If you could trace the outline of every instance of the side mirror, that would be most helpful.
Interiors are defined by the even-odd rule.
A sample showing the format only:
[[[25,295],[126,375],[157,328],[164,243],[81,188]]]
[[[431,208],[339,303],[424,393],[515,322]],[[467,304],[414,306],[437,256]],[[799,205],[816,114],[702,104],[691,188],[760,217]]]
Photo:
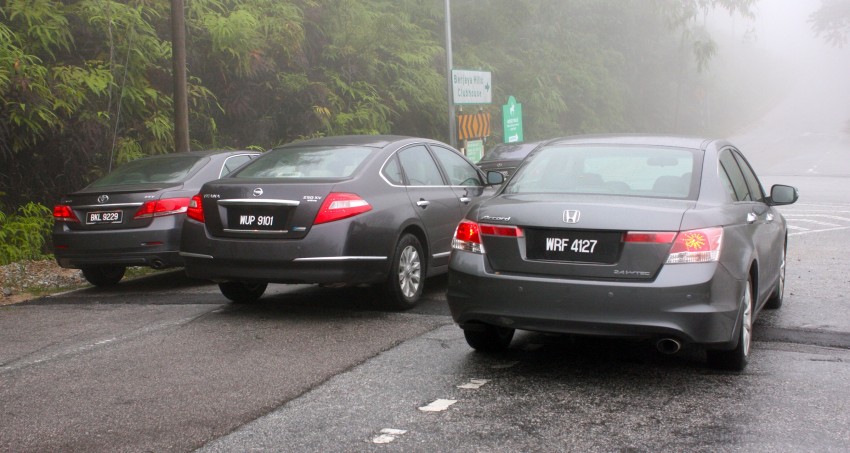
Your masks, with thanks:
[[[487,171],[487,181],[488,185],[501,185],[504,181],[504,175],[500,172],[490,170],[492,171]]]
[[[775,206],[780,205],[787,205],[795,203],[799,197],[799,191],[794,187],[786,185],[776,184],[778,185],[773,185],[771,189],[770,204]]]

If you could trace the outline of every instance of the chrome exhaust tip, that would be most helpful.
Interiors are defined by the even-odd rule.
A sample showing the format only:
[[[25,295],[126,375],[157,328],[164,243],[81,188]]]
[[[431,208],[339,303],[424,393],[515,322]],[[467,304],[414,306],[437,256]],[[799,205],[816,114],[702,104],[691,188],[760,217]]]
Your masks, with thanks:
[[[656,342],[656,347],[658,351],[664,354],[674,354],[680,351],[682,346],[682,343],[676,339],[672,338],[662,338]]]

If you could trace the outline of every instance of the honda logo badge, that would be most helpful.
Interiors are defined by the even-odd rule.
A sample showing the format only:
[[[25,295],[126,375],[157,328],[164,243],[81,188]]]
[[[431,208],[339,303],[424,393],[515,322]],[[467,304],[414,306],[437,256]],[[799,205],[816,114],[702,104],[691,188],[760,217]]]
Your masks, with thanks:
[[[565,223],[572,224],[578,223],[580,218],[580,211],[576,210],[565,210],[563,213],[563,220]]]

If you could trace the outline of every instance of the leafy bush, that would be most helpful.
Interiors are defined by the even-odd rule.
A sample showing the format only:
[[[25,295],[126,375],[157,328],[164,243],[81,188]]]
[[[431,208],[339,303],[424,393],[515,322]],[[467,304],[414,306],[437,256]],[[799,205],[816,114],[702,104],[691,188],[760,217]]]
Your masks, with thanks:
[[[5,265],[13,262],[30,259],[43,259],[47,257],[44,247],[50,234],[53,222],[51,209],[41,204],[31,202],[8,214],[0,210],[0,265]]]

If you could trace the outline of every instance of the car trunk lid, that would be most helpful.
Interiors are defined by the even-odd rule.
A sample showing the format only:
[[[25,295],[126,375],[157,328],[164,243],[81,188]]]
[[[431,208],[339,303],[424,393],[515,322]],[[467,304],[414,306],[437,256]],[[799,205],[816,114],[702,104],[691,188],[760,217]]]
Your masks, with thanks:
[[[490,200],[479,209],[477,221],[483,224],[518,226],[522,231],[521,237],[482,234],[482,241],[489,264],[494,271],[587,279],[654,279],[666,260],[674,235],[665,235],[670,241],[659,242],[626,233],[675,232],[679,230],[684,213],[695,205],[695,201],[594,195],[572,195],[567,202],[562,195],[504,195]]]

